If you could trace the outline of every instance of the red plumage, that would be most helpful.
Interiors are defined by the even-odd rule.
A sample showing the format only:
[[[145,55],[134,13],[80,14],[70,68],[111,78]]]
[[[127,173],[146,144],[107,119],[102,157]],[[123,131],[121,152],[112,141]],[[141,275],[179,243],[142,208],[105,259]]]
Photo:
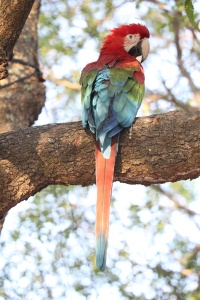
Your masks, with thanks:
[[[120,27],[112,29],[110,33],[105,38],[101,48],[99,57],[97,61],[90,63],[86,65],[82,72],[84,73],[94,69],[102,69],[106,64],[110,67],[114,66],[117,62],[119,66],[128,67],[128,64],[135,65],[138,67],[138,71],[140,71],[141,66],[136,59],[137,58],[132,57],[125,51],[123,42],[126,35],[131,34],[140,34],[141,39],[149,38],[150,34],[146,26],[139,24],[132,24],[128,25],[121,25]],[[142,77],[144,82],[143,76],[138,76],[139,82],[142,82]]]
[[[105,159],[100,149],[99,141],[96,141],[96,148],[95,152],[96,160],[96,179],[97,191],[96,214],[96,243],[97,247],[96,258],[96,264],[98,268],[102,271],[104,271],[106,262],[107,244],[108,240],[109,224],[110,202],[112,190],[113,179],[117,145],[118,139],[117,135],[112,138],[111,153],[109,159]]]
[[[148,29],[144,25],[138,24],[131,24],[129,25],[121,25],[120,27],[112,29],[110,34],[108,34],[105,38],[102,46],[100,52],[100,57],[103,55],[115,55],[115,57],[120,57],[125,55],[126,57],[127,53],[124,48],[124,37],[128,35],[129,34],[138,34],[140,35],[140,39],[149,38],[150,34]]]
[[[102,46],[100,50],[100,54],[98,60],[85,66],[82,72],[81,82],[83,87],[83,102],[84,112],[88,118],[88,121],[91,130],[93,133],[93,125],[90,125],[91,118],[95,119],[95,115],[97,112],[97,128],[99,129],[101,125],[98,120],[103,114],[104,109],[103,105],[109,109],[102,122],[105,127],[106,121],[115,122],[114,114],[119,114],[119,120],[121,116],[120,111],[123,117],[123,110],[131,98],[124,97],[124,102],[121,112],[115,101],[116,108],[112,110],[112,101],[114,97],[118,97],[118,93],[128,93],[132,88],[136,95],[136,104],[140,107],[140,97],[138,93],[138,87],[130,78],[135,78],[139,84],[144,84],[144,74],[142,66],[140,62],[146,59],[148,53],[143,57],[143,53],[135,52],[139,55],[129,54],[131,48],[127,50],[125,43],[131,37],[128,35],[133,35],[136,42],[131,45],[138,47],[138,43],[140,40],[143,44],[150,35],[146,26],[139,24],[131,24],[129,25],[122,25],[118,28],[114,28],[105,38]],[[115,161],[117,151],[118,135],[115,130],[116,135],[112,136],[110,143],[111,148],[110,157],[105,155],[105,151],[101,153],[100,141],[104,134],[95,142],[96,149],[95,153],[96,157],[96,178],[97,192],[96,215],[96,265],[102,272],[105,268],[109,226],[109,221],[110,201],[113,181]],[[125,75],[122,79],[121,91],[115,90],[116,86],[110,79],[112,74],[112,80],[115,82],[120,81],[120,72],[115,70],[127,70],[131,70],[132,74]],[[112,88],[114,92],[112,97],[108,95],[108,99],[105,98],[105,87],[107,84],[107,89]],[[108,76],[100,73],[110,69],[110,77],[105,77]],[[99,101],[103,107],[97,107],[95,101]],[[127,82],[128,90],[123,92],[123,88]],[[141,55],[143,60],[138,61],[136,57]],[[112,70],[116,71],[116,81],[113,75]],[[109,106],[106,106],[104,101],[110,101]],[[87,94],[87,87],[89,86],[90,95]],[[90,107],[88,107],[88,96],[90,103]],[[134,114],[134,106],[132,106]],[[85,119],[83,123],[85,127]],[[134,86],[137,86],[134,91]],[[100,99],[101,97],[105,100]]]

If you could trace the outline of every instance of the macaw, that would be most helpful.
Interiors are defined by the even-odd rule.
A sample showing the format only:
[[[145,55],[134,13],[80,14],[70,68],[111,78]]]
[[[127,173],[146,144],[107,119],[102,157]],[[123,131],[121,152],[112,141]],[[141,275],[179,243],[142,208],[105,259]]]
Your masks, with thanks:
[[[144,92],[144,75],[143,68],[141,64],[147,57],[149,52],[149,39],[150,35],[146,26],[139,24],[129,24],[114,28],[105,38],[101,48],[99,57],[96,61],[86,65],[81,74],[80,83],[82,87],[81,91],[82,107],[82,124],[84,128],[89,125],[90,130],[95,134],[96,176],[97,193],[96,212],[96,265],[103,272],[105,268],[108,242],[109,220],[110,202],[114,173],[115,159],[118,149],[119,134],[122,129],[128,127],[133,123],[143,98]]]

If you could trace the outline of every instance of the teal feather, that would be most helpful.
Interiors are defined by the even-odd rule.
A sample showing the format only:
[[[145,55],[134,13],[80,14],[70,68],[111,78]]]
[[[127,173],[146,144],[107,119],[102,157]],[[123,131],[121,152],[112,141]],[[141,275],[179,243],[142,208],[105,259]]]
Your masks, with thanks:
[[[124,85],[129,77],[131,78],[133,75],[134,69],[132,67],[124,68],[116,66],[114,66],[114,67],[110,69],[110,81],[112,85],[123,86],[125,86]]]
[[[111,97],[112,97],[120,93],[122,89],[122,87],[120,86],[115,86],[110,84],[108,87],[108,96]]]
[[[99,251],[97,251],[96,262],[96,266],[102,271],[104,271],[106,266],[106,259],[105,255],[106,257],[108,242],[104,235],[100,236],[101,237],[97,239],[97,240],[96,248],[101,250]],[[102,256],[103,253],[103,258]],[[103,265],[102,263],[103,261]]]
[[[125,127],[131,126],[136,116],[138,110],[141,104],[144,92],[144,84],[138,82],[134,76],[134,72],[140,70],[140,65],[135,62],[134,66],[123,67],[116,64],[116,65],[99,70],[95,67],[90,69],[86,72],[82,72],[81,80],[82,88],[82,121],[84,128],[89,124],[91,132],[96,132],[96,140],[100,139],[100,147],[105,159],[110,157],[111,141],[112,137],[117,134]]]
[[[128,78],[124,86],[123,87],[123,91],[124,93],[128,93],[137,82],[136,79],[130,78]]]

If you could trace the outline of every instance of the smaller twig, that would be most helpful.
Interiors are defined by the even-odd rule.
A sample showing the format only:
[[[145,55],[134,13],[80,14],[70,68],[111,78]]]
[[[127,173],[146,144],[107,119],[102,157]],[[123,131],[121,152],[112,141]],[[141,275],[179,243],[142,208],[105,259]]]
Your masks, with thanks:
[[[38,73],[42,73],[39,68],[35,65],[28,62],[24,61],[20,59],[13,58],[11,63],[18,63],[25,66],[28,66],[35,69]]]
[[[191,26],[186,27],[192,32],[192,35],[194,39],[197,43],[200,47],[200,41],[196,33],[196,30]]]
[[[183,271],[182,269],[180,273],[185,276],[188,276],[194,274],[198,274],[196,275],[200,276],[200,271],[198,271],[191,269],[183,269]]]
[[[172,26],[173,24],[174,34],[174,40],[176,48],[177,54],[177,63],[179,68],[182,75],[187,78],[191,89],[193,93],[195,93],[197,89],[189,73],[185,68],[182,57],[182,50],[180,44],[180,40],[179,36],[180,32],[180,19],[181,13],[179,12],[175,12],[173,21]]]
[[[145,96],[148,100],[149,98],[151,102],[155,102],[161,99],[165,100],[166,101],[174,104],[183,110],[183,111],[193,113],[198,111],[198,109],[197,107],[193,107],[187,104],[182,102],[182,101],[176,99],[174,95],[174,97],[168,97],[168,95],[160,93],[161,92],[154,91],[156,92],[152,92],[148,90],[147,90],[145,94]],[[164,87],[165,87],[165,83],[163,82]],[[168,92],[168,89],[167,90]]]
[[[155,0],[148,0],[146,1],[154,4],[158,7],[163,11],[168,13],[169,11],[167,8],[166,4],[163,3],[159,1]]]
[[[60,79],[56,78],[53,73],[49,73],[48,77],[47,78],[54,83],[58,85],[60,85],[66,88],[68,88],[74,90],[80,91],[81,89],[81,88],[80,84],[76,83],[74,83],[66,79],[62,79],[64,78]]]
[[[170,101],[168,97],[165,98],[166,101],[174,103],[176,105],[182,109],[186,112],[194,112],[198,111],[198,109],[182,102],[182,101],[177,100],[175,96],[172,92],[172,90],[167,87],[165,82],[166,81],[162,80],[163,85],[170,97]]]
[[[16,58],[12,59],[12,63],[16,63],[26,66],[28,66],[35,69],[36,71],[40,82],[44,82],[45,80],[42,76],[43,74],[39,67],[35,65],[28,62],[24,61],[20,59],[14,59]]]
[[[175,204],[177,208],[182,210],[186,212],[187,212],[188,215],[193,216],[200,215],[199,213],[197,213],[194,211],[190,209],[185,206],[181,205],[173,196],[173,195],[161,188],[160,185],[152,185],[151,187],[155,190],[161,193],[167,197]]]
[[[37,73],[39,72],[35,71],[30,74],[24,77],[18,79],[14,81],[9,83],[2,86],[0,86],[0,90],[8,87],[18,82],[24,81],[25,80],[34,75],[39,74]]]

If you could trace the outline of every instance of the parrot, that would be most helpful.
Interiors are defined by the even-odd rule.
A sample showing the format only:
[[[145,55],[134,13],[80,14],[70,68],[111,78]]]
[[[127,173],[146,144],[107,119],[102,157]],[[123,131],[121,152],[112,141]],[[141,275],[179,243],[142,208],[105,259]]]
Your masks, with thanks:
[[[122,25],[111,30],[104,38],[97,61],[92,62],[86,65],[83,69],[80,76],[81,92],[82,116],[82,124],[84,128],[88,127],[95,137],[96,177],[97,194],[96,209],[96,227],[95,231],[96,239],[96,266],[101,271],[105,271],[108,242],[110,205],[114,173],[115,161],[118,150],[119,135],[123,128],[130,127],[134,121],[144,95],[144,72],[141,63],[147,58],[150,48],[149,40],[150,34],[146,26],[141,24],[131,23],[133,24]]]

